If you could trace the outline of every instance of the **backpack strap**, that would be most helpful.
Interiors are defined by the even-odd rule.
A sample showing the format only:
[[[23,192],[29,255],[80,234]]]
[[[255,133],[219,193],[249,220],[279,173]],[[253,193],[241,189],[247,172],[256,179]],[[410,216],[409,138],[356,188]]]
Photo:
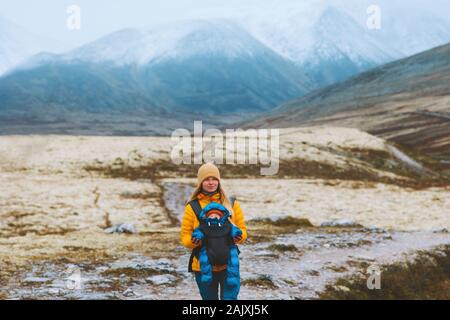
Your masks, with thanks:
[[[202,210],[201,206],[197,198],[193,200],[192,199],[189,203],[195,214],[197,218],[198,220],[200,215],[200,214]]]
[[[229,198],[231,206],[231,208],[233,208],[235,200],[236,200],[236,197],[234,196],[230,196]]]
[[[188,272],[193,272],[192,267],[194,257],[197,257],[195,258],[199,259],[200,249],[200,247],[197,247],[193,249],[190,256],[188,264]]]
[[[200,221],[199,216],[202,210],[201,206],[197,198],[189,202],[189,204],[193,210],[198,220]],[[193,272],[192,267],[192,265],[194,257],[197,257],[197,260],[199,257],[200,247],[197,247],[193,249],[190,256],[188,264],[188,272]]]
[[[189,204],[193,210],[197,218],[198,220],[199,218],[199,216],[202,210],[201,206],[197,198],[189,202]],[[233,208],[236,197],[231,195],[229,199],[230,201],[231,208]]]

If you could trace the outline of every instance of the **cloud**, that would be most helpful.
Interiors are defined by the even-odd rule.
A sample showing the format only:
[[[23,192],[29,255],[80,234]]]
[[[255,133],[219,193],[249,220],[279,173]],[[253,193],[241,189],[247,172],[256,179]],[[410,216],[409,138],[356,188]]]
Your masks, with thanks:
[[[2,0],[0,14],[12,20],[28,29],[74,45],[79,45],[94,40],[103,35],[122,28],[147,26],[174,20],[202,18],[228,18],[238,17],[242,19],[271,19],[274,13],[280,16],[291,13],[297,10],[304,11],[329,5],[334,5],[343,8],[359,22],[364,23],[366,16],[365,8],[372,4],[379,4],[386,19],[397,19],[408,24],[414,23],[414,19],[426,13],[444,19],[450,23],[450,16],[447,12],[448,0],[411,0],[407,1],[379,0],[246,0],[150,0],[75,0],[44,0],[36,1],[22,0],[8,1]],[[65,20],[67,16],[66,10],[67,6],[75,3],[80,6],[82,11],[82,28],[78,31],[67,31]],[[302,16],[306,19],[307,14]]]

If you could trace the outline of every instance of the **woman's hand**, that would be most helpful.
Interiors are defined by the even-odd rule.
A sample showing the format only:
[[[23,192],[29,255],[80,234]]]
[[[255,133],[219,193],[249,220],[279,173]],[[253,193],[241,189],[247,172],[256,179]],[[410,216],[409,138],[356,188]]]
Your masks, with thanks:
[[[196,245],[201,245],[202,241],[202,240],[195,238],[191,238],[191,242]]]
[[[239,235],[234,238],[233,239],[234,243],[236,244],[240,241],[242,240],[242,236],[240,235]]]
[[[191,241],[191,242],[197,246],[202,244],[202,240],[196,238],[192,238]]]
[[[204,233],[198,228],[197,228],[192,232],[191,242],[196,245],[201,245],[202,240],[204,237]]]
[[[242,238],[242,232],[239,228],[234,225],[232,227],[231,234],[233,238],[234,243],[238,243]]]

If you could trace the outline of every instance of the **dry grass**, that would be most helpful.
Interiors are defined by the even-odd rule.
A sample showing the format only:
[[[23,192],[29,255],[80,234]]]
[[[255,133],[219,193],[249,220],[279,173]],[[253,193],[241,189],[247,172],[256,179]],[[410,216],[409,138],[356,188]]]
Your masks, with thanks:
[[[271,242],[276,237],[272,236],[259,234],[254,234],[252,229],[249,228],[248,230],[249,234],[251,231],[252,235],[248,237],[246,241],[250,244],[263,243],[267,242]]]
[[[370,166],[383,171],[391,172],[399,176],[409,178],[409,180],[400,180],[394,183],[400,186],[413,188],[418,190],[433,187],[444,187],[450,185],[450,176],[445,172],[444,167],[439,161],[425,154],[421,153],[401,144],[396,143],[392,143],[395,147],[416,161],[422,164],[427,169],[425,174],[412,170],[400,163],[388,152],[379,150],[361,149],[358,148],[344,149],[350,153],[347,156],[356,158],[369,164]],[[386,181],[379,181],[381,182],[390,183]]]
[[[150,199],[158,199],[160,195],[160,193],[154,192],[150,192],[146,191],[148,192],[137,193],[133,193],[125,192],[120,194],[120,197],[124,199],[141,199],[145,200]]]
[[[122,275],[124,275],[131,278],[143,278],[150,277],[156,275],[160,275],[169,273],[170,272],[159,270],[160,269],[148,268],[137,269],[135,268],[125,267],[123,268],[119,268],[109,269],[102,272],[102,275],[105,276],[119,277]]]
[[[71,232],[77,231],[76,229],[72,228],[51,227],[49,226],[44,229],[40,230],[41,229],[36,229],[36,225],[29,223],[25,223],[18,221],[10,222],[7,225],[8,228],[6,228],[2,231],[0,231],[0,236],[6,238],[14,237],[19,236],[25,236],[29,234],[32,234],[40,236],[53,235],[65,235]]]
[[[123,178],[131,180],[148,179],[154,181],[162,178],[175,177],[195,177],[198,169],[200,165],[177,165],[170,161],[160,159],[148,162],[148,163],[135,166],[130,165],[122,159],[118,158],[111,164],[104,165],[102,164],[85,166],[84,169],[89,172],[94,172],[107,177],[116,178]]]
[[[270,242],[274,240],[278,235],[293,233],[300,229],[305,228],[312,228],[314,227],[308,219],[291,217],[292,216],[288,216],[277,220],[265,219],[259,219],[251,220],[247,221],[248,237],[247,242],[253,244],[257,243]]]
[[[101,293],[109,292],[122,292],[127,288],[126,284],[117,279],[115,279],[110,282],[108,282],[105,287],[105,285],[102,286],[98,285],[93,285],[89,287],[89,290],[96,292],[103,292]]]
[[[328,266],[327,269],[332,270],[332,271],[341,273],[342,272],[346,272],[347,270],[347,268],[343,266],[339,266],[331,265],[333,266]]]
[[[50,261],[56,265],[60,265],[64,267],[69,264],[75,264],[81,267],[86,271],[93,270],[97,267],[102,265],[115,259],[115,257],[108,253],[103,249],[96,248],[92,248],[77,246],[64,246],[62,251],[55,253],[43,256],[36,256],[30,257],[30,261],[34,263],[39,264],[43,262]]]
[[[274,283],[270,277],[265,275],[260,275],[259,277],[255,278],[245,279],[241,281],[241,284],[247,286],[259,287],[263,288],[272,289],[276,289],[278,288]]]
[[[268,249],[272,251],[285,252],[294,252],[298,251],[297,247],[294,245],[275,244],[270,245],[268,248]]]
[[[307,219],[303,218],[299,218],[288,216],[287,217],[273,221],[272,224],[277,227],[288,228],[292,227],[297,228],[314,227],[311,222]]]
[[[334,179],[350,181],[361,181],[365,187],[374,183],[383,183],[413,188],[418,190],[433,187],[450,186],[450,177],[440,175],[431,177],[420,175],[395,162],[389,152],[355,148],[351,149],[343,149],[339,152],[331,149],[326,151],[351,158],[355,158],[364,162],[367,166],[357,166],[350,164],[344,168],[323,162],[307,160],[302,158],[280,159],[278,174],[271,176],[260,176],[260,165],[217,165],[223,177],[229,179],[253,178],[300,179],[306,178],[317,179]],[[87,171],[113,178],[123,178],[131,180],[150,179],[154,182],[164,178],[195,178],[199,165],[188,164],[177,165],[167,160],[160,159],[148,163],[132,166],[121,160],[117,160],[113,163],[108,165],[90,165],[83,167]],[[398,175],[399,179],[378,174],[376,170]],[[158,195],[137,195],[141,197],[152,197]],[[362,185],[355,185],[356,189]]]
[[[381,289],[377,290],[369,290],[366,283],[367,279],[364,277],[355,277],[348,279],[340,279],[333,285],[328,286],[326,291],[320,295],[320,299],[381,299],[385,300],[398,299],[419,299],[450,300],[450,247],[448,244],[442,251],[428,252],[420,252],[414,261],[389,265],[382,268],[381,277]],[[349,291],[336,290],[335,286],[343,286],[349,288]]]

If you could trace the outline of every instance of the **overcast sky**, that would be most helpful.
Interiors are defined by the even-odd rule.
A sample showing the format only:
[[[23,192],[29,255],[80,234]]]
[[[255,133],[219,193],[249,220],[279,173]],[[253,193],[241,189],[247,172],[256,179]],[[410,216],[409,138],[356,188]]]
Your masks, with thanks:
[[[154,24],[173,20],[199,18],[220,17],[227,17],[246,12],[257,15],[263,13],[270,19],[270,6],[285,7],[301,6],[306,2],[323,3],[323,0],[193,0],[53,0],[31,1],[27,0],[0,0],[0,15],[33,32],[58,40],[71,46],[78,46],[121,28],[147,26]],[[339,3],[351,11],[358,20],[363,21],[366,7],[370,4],[378,4],[390,17],[407,14],[419,15],[426,10],[450,21],[450,0],[357,0],[332,0],[325,3],[335,4]],[[68,17],[66,10],[69,5],[78,5],[81,10],[81,29],[70,31],[65,24]]]

